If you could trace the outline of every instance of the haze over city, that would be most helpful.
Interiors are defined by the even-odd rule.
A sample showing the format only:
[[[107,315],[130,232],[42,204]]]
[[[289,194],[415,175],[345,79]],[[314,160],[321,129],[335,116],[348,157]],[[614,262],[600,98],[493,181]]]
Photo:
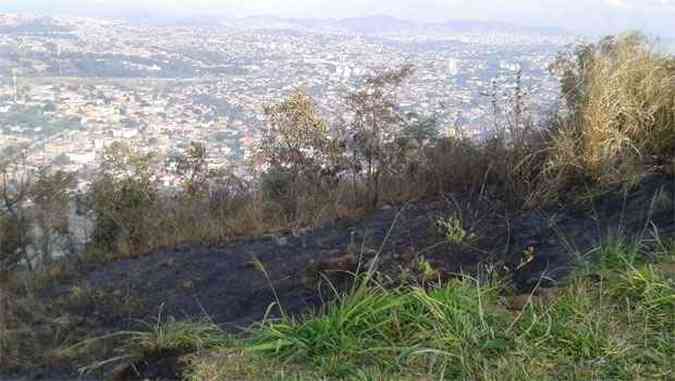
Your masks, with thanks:
[[[225,17],[239,17],[255,15],[271,15],[283,17],[320,18],[342,18],[379,14],[418,21],[444,21],[450,19],[465,19],[517,23],[531,26],[560,27],[577,33],[600,34],[615,33],[633,29],[662,37],[675,37],[671,22],[675,15],[675,0],[420,0],[416,1],[396,0],[293,0],[145,0],[139,1],[123,0],[22,0],[0,5],[0,11],[20,11],[47,14],[67,13],[84,15],[140,17],[157,21],[203,15],[219,15]]]

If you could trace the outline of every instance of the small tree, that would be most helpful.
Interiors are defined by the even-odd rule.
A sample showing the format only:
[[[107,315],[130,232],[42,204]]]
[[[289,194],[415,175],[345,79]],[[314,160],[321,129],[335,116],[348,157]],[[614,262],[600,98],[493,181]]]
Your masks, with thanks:
[[[89,192],[89,202],[96,222],[93,234],[93,242],[102,249],[111,250],[117,249],[115,244],[121,242],[126,243],[130,253],[135,253],[145,248],[151,238],[148,227],[152,225],[152,216],[150,212],[154,211],[159,198],[158,185],[155,173],[155,158],[153,154],[144,154],[133,148],[123,143],[114,143],[104,150],[102,163]]]
[[[346,98],[347,106],[352,115],[352,119],[347,128],[347,132],[351,154],[353,175],[365,174],[368,192],[368,199],[371,206],[376,207],[379,201],[380,187],[380,182],[382,175],[390,170],[393,162],[392,153],[392,146],[405,124],[404,119],[398,107],[398,90],[405,80],[413,74],[413,68],[410,64],[397,69],[388,71],[366,79],[364,86],[358,91],[351,94]]]
[[[319,115],[313,100],[301,90],[296,90],[282,103],[265,107],[264,111],[267,120],[267,124],[257,149],[256,160],[266,168],[263,177],[263,191],[273,198],[283,200],[287,211],[292,213],[295,209],[295,203],[300,196],[309,192],[319,193],[323,191],[323,174],[333,173],[332,169],[340,155],[340,147],[329,135],[328,125]]]
[[[177,159],[176,170],[181,180],[184,191],[190,196],[202,195],[208,192],[208,183],[209,173],[208,164],[206,160],[207,154],[206,146],[202,143],[192,142],[189,147],[186,153]]]

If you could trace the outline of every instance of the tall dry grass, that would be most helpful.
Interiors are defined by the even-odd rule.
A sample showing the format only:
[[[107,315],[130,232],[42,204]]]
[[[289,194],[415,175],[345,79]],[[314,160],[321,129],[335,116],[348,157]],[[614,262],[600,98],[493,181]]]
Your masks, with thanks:
[[[567,73],[567,80],[571,80],[574,86],[568,90],[576,92],[578,104],[572,106],[573,111],[554,135],[550,150],[548,170],[551,177],[564,178],[572,175],[587,177],[602,184],[631,181],[636,179],[644,169],[644,164],[671,159],[675,149],[675,59],[656,50],[646,38],[634,33],[616,38],[608,38],[595,45],[591,45],[577,51],[575,71]]]

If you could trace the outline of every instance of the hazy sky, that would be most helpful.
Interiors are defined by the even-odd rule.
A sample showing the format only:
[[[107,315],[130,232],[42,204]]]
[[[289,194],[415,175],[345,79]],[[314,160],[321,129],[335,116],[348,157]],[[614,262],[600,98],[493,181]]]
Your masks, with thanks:
[[[528,25],[549,26],[560,26],[570,30],[594,33],[606,33],[624,31],[628,29],[639,29],[648,33],[662,36],[675,37],[675,0],[8,0],[0,0],[0,11],[37,11],[41,13],[52,13],[107,14],[140,11],[148,14],[159,13],[178,13],[185,14],[218,12],[226,15],[241,16],[256,14],[271,14],[280,16],[337,18],[376,14],[383,14],[410,19],[429,21],[438,21],[450,19],[473,19],[512,22]]]

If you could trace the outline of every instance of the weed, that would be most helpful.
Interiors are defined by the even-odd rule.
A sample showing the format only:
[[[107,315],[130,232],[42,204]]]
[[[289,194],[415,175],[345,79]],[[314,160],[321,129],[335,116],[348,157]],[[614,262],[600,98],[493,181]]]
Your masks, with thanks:
[[[466,231],[463,220],[459,217],[454,215],[444,219],[437,220],[437,224],[446,239],[449,243],[458,245],[465,244],[469,244],[477,238],[475,234]]]
[[[438,278],[438,272],[434,269],[432,264],[422,256],[417,262],[417,269],[421,274],[425,281],[432,281]]]

